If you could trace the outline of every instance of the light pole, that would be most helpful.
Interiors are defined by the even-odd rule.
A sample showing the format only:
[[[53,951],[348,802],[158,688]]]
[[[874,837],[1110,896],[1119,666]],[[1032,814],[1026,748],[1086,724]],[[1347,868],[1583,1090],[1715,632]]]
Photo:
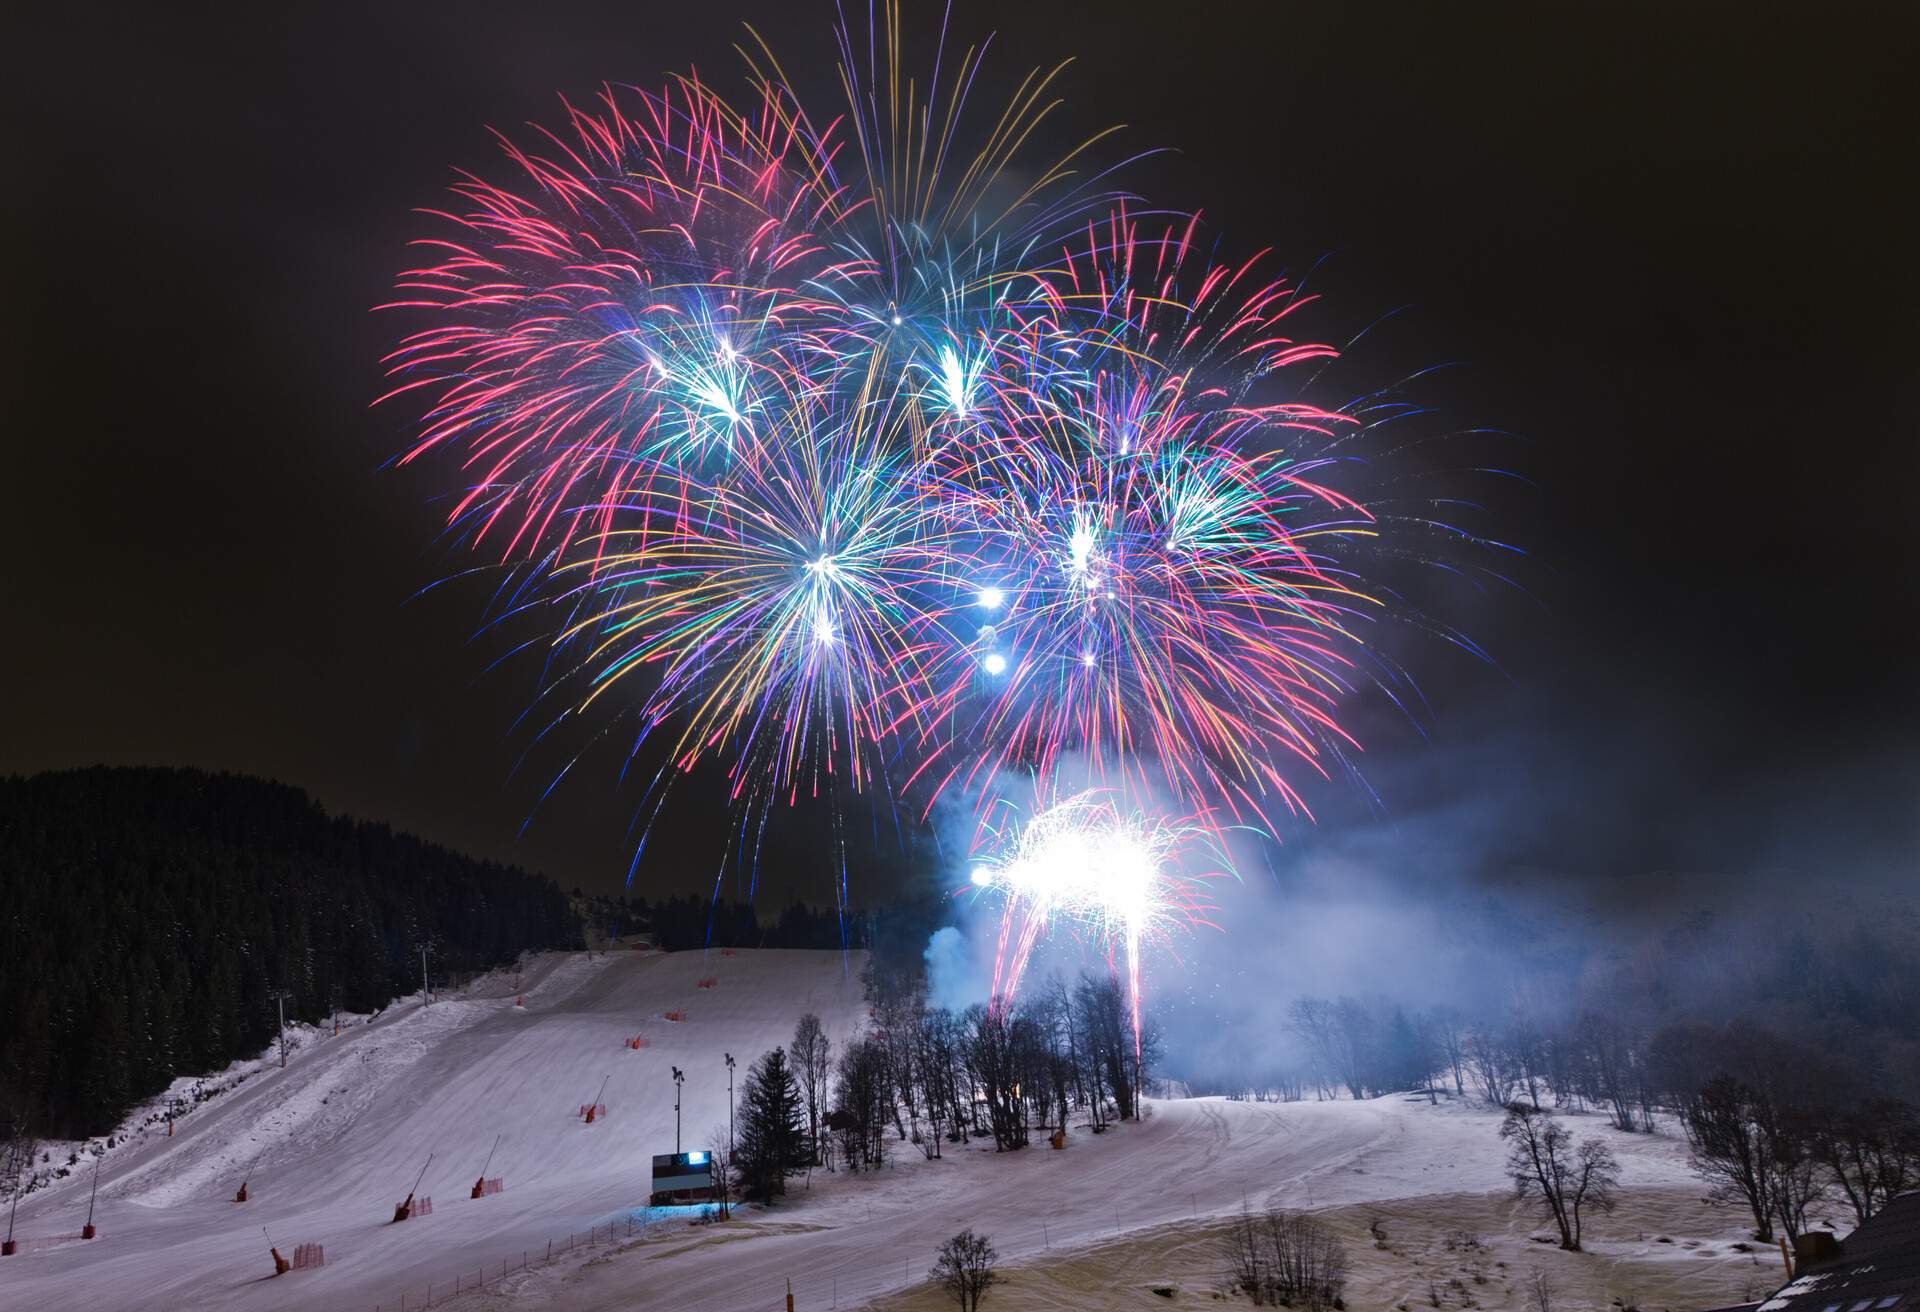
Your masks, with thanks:
[[[0,1255],[11,1256],[16,1252],[16,1242],[13,1236],[18,1203],[20,1196],[25,1190],[19,1186],[18,1175],[18,1155],[16,1146],[10,1145],[13,1150],[9,1152],[7,1162],[9,1173],[9,1183],[14,1189],[4,1247],[0,1249]],[[31,1154],[27,1159],[30,1165]]]
[[[671,1066],[672,1077],[676,1087],[676,1100],[675,1104],[676,1122],[676,1142],[675,1153],[677,1157],[681,1152],[681,1090],[684,1080],[684,1073],[676,1066]]]
[[[724,1054],[728,1077],[729,1107],[729,1129],[728,1152],[729,1165],[735,1140],[734,1105],[734,1075],[736,1060],[729,1052]]]
[[[421,945],[422,981],[423,1005],[431,1005],[431,997],[428,984],[427,967],[427,944],[423,941]]]
[[[279,1026],[280,1068],[284,1070],[287,1065],[286,1046],[284,1028],[284,1000],[287,995],[286,991],[280,990],[272,995],[278,1006]]]
[[[724,1053],[728,1077],[729,1109],[729,1133],[725,1163],[726,1180],[726,1189],[723,1193],[723,1217],[730,1216],[731,1161],[735,1146],[734,1111],[734,1073],[736,1062],[731,1053]]]

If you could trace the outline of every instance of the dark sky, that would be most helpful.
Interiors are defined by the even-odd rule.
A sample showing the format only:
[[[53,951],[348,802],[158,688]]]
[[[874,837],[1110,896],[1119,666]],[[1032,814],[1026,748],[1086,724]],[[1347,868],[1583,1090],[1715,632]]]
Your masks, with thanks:
[[[1673,3],[1593,6],[1288,3],[1127,6],[1026,1],[957,6],[957,33],[1001,33],[988,69],[1003,80],[1073,54],[1057,147],[1118,121],[1128,148],[1174,147],[1126,178],[1167,205],[1204,207],[1228,253],[1267,247],[1329,295],[1314,326],[1340,336],[1403,309],[1344,366],[1355,380],[1452,363],[1418,391],[1454,426],[1502,429],[1499,458],[1535,485],[1499,494],[1492,523],[1530,551],[1514,589],[1435,599],[1495,654],[1497,668],[1410,647],[1432,705],[1423,730],[1358,705],[1387,819],[1370,819],[1347,784],[1313,790],[1324,825],[1287,836],[1306,851],[1336,828],[1435,820],[1465,863],[1541,866],[1574,881],[1659,869],[1910,870],[1920,804],[1914,647],[1920,442],[1913,201],[1916,35],[1911,6]],[[521,837],[546,775],[513,772],[526,680],[488,672],[470,595],[409,596],[460,565],[434,545],[449,470],[383,470],[405,438],[405,412],[369,412],[393,326],[370,314],[454,164],[499,171],[484,126],[555,118],[555,96],[692,65],[730,87],[741,20],[753,20],[801,76],[831,90],[827,5],[632,4],[252,5],[219,19],[157,7],[43,6],[14,52],[6,250],[13,330],[0,565],[0,771],[103,761],[185,764],[257,772],[308,787],[327,804],[588,884],[623,874],[632,797],[604,767],[577,771]],[[642,874],[648,892],[712,878],[721,818],[694,790],[684,822]],[[774,893],[818,893],[816,862],[786,853],[762,866]]]

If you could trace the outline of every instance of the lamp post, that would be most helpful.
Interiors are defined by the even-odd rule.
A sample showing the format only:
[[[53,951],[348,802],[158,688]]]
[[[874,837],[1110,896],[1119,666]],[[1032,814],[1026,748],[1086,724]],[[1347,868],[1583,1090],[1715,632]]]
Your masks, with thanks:
[[[284,1017],[284,1000],[287,995],[286,990],[278,990],[271,995],[275,1000],[278,1006],[279,1026],[280,1066],[284,1070],[287,1066]]]
[[[736,1062],[731,1053],[724,1053],[728,1077],[729,1109],[729,1133],[725,1163],[726,1180],[726,1188],[722,1196],[723,1200],[722,1213],[723,1217],[730,1216],[730,1191],[732,1183],[732,1155],[735,1150],[734,1105],[734,1073]]]
[[[671,1066],[672,1077],[676,1087],[676,1100],[675,1104],[676,1122],[676,1138],[675,1153],[677,1157],[681,1152],[681,1090],[684,1080],[684,1073],[676,1066]]]

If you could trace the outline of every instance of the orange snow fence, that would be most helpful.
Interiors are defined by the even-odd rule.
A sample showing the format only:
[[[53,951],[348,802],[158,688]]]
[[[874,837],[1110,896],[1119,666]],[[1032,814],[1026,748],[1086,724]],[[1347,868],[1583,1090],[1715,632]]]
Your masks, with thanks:
[[[716,976],[707,976],[697,981],[697,987],[701,989],[710,989],[715,987],[718,981]]]
[[[649,1041],[641,1035],[636,1035],[625,1041],[625,1046],[634,1050],[639,1050],[650,1046]]]
[[[492,1178],[482,1178],[476,1181],[470,1196],[475,1199],[500,1193],[503,1189],[503,1178],[499,1177]]]
[[[296,1248],[292,1264],[293,1270],[302,1270],[318,1268],[325,1264],[323,1245],[317,1244],[300,1244]]]
[[[733,948],[721,948],[721,955],[725,957],[733,957],[737,955],[737,950]]]
[[[79,1242],[83,1236],[78,1232],[69,1232],[63,1234],[27,1237],[15,1241],[15,1252],[35,1253],[63,1245]]]
[[[675,1023],[680,1023],[684,1022],[686,1018],[684,1012],[680,1010],[667,1011],[663,1015],[663,1020]]]
[[[397,1206],[393,1220],[399,1222],[424,1216],[430,1213],[432,1209],[431,1197],[410,1195],[407,1199]]]
[[[578,1115],[588,1124],[592,1124],[596,1119],[604,1118],[608,1113],[607,1107],[603,1102],[589,1105],[581,1105]]]

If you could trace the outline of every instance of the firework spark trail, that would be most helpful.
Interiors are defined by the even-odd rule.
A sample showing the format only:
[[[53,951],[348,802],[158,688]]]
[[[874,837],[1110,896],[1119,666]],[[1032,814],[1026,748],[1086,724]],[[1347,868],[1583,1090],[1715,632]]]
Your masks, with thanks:
[[[1123,959],[1137,1056],[1141,1041],[1141,951],[1143,943],[1203,922],[1198,880],[1179,873],[1178,863],[1204,837],[1202,827],[1154,821],[1122,807],[1111,795],[1090,789],[1057,802],[1030,818],[1000,855],[977,862],[970,878],[975,889],[998,896],[1003,904],[991,995],[998,1005],[1017,994],[1032,951],[1053,922],[1060,919],[1094,940],[1111,960]]]

